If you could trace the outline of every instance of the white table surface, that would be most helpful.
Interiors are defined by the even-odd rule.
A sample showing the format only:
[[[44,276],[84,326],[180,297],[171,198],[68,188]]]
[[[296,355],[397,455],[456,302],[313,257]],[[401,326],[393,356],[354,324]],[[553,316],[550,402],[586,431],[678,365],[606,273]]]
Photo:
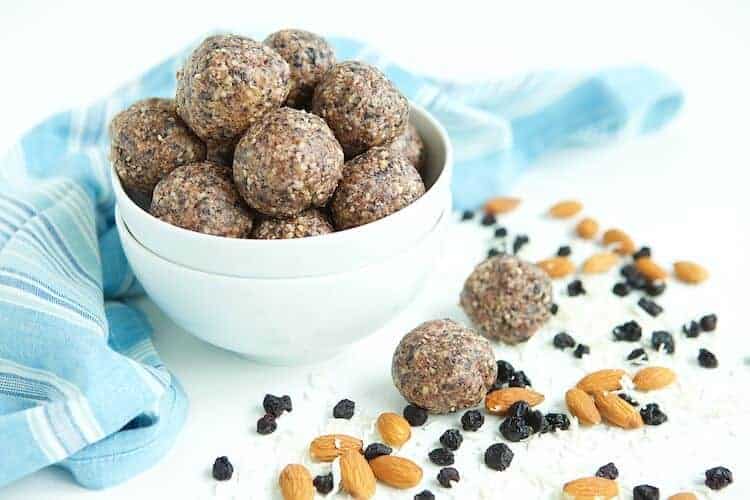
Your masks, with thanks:
[[[0,60],[3,64],[0,98],[0,149],[6,149],[23,131],[52,112],[92,101],[209,30],[220,28],[266,33],[282,27],[302,27],[323,33],[348,34],[372,41],[395,59],[418,70],[462,79],[500,77],[542,67],[589,67],[645,61],[670,73],[686,89],[687,105],[677,121],[658,135],[591,151],[562,153],[531,169],[513,189],[516,195],[543,203],[567,197],[581,198],[601,216],[626,228],[636,228],[639,241],[652,243],[663,256],[690,258],[708,264],[712,272],[710,301],[721,311],[722,329],[736,347],[724,351],[747,370],[746,282],[750,241],[748,234],[748,134],[750,67],[747,63],[750,50],[750,2],[682,2],[556,2],[490,7],[464,0],[451,11],[404,2],[375,2],[362,5],[272,2],[180,2],[175,6],[154,2],[32,2],[0,5]],[[310,370],[332,376],[348,368],[358,375],[340,379],[341,396],[379,398],[397,408],[402,405],[390,384],[387,367],[395,340],[419,321],[447,314],[452,296],[425,291],[399,319],[337,360],[312,368],[282,369],[256,366],[200,342],[178,329],[144,298],[141,302],[154,322],[157,349],[188,391],[191,403],[190,418],[174,449],[158,466],[121,486],[99,493],[78,488],[61,470],[43,470],[0,490],[1,498],[148,498],[158,496],[201,497],[206,491],[209,461],[237,445],[238,437],[251,432],[264,392],[292,393],[306,384]]]

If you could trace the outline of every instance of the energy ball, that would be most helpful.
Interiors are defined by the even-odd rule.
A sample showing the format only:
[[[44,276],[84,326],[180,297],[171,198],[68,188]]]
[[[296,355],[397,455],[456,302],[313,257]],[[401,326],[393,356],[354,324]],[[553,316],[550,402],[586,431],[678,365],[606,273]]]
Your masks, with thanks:
[[[478,405],[496,380],[497,367],[492,347],[488,341],[471,330],[449,319],[426,321],[403,337],[396,349],[392,361],[392,377],[396,387],[406,400],[433,413],[447,413]]]
[[[467,279],[460,297],[460,304],[480,332],[487,337],[511,344],[515,344],[528,340],[551,316],[550,307],[552,303],[552,284],[546,273],[536,266],[511,255],[502,254],[488,259],[478,265]]]
[[[232,143],[249,127],[260,120],[268,112],[279,107],[286,100],[290,87],[290,74],[288,64],[272,49],[251,39],[235,35],[217,35],[205,39],[191,54],[177,75],[176,101],[178,113],[197,135],[206,142]]]
[[[284,239],[301,238],[326,234],[333,232],[334,230],[326,215],[321,210],[315,209],[309,209],[299,214],[288,219],[270,218],[265,218],[256,223],[252,232],[252,237],[256,239]]]
[[[426,149],[423,141],[416,128],[410,123],[407,127],[405,132],[397,138],[390,146],[391,151],[395,153],[402,154],[420,173],[423,169],[426,162]]]
[[[341,144],[347,158],[351,158],[375,146],[385,145],[390,143],[405,131],[408,121],[409,110],[407,100],[389,80],[378,69],[361,62],[348,61],[337,64],[325,74],[315,90],[312,103],[312,111],[325,119]]]
[[[343,176],[333,197],[331,204],[331,210],[336,228],[340,230],[363,225],[385,217],[409,205],[424,194],[426,188],[415,167],[408,162],[404,156],[394,153],[386,147],[377,147],[369,150],[346,163]]]
[[[241,194],[250,206],[263,214],[275,217],[288,217],[293,216],[311,207],[322,207],[327,204],[341,178],[344,165],[343,153],[332,132],[321,118],[310,113],[290,108],[281,108],[267,116],[262,123],[248,130],[236,147],[233,168],[235,182]]]
[[[292,29],[278,31],[270,35],[263,42],[276,51],[290,66],[291,88],[286,101],[287,106],[303,109],[309,109],[314,90],[324,73],[335,65],[335,56],[333,48],[321,37],[308,31]]]
[[[117,174],[126,189],[149,195],[160,180],[178,166],[206,160],[206,148],[200,140],[187,126],[177,114],[174,101],[170,99],[152,98],[137,102],[115,116],[110,123],[110,135],[111,141],[110,156]]]
[[[158,183],[154,191],[150,211],[153,216],[173,225],[205,234],[237,238],[244,238],[249,235],[252,227],[252,217],[239,195],[233,183],[229,169],[209,162],[203,162],[178,167]]]

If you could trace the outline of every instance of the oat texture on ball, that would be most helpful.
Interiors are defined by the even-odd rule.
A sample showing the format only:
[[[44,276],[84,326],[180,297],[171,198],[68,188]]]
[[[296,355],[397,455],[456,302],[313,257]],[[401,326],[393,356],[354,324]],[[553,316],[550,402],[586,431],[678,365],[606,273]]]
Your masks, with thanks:
[[[367,224],[392,214],[412,203],[424,194],[425,186],[416,169],[401,155],[395,154],[385,146],[371,149],[347,162],[344,169],[344,174],[332,199],[331,210],[336,228],[341,230]]]
[[[266,217],[256,221],[252,233],[252,237],[256,239],[285,239],[302,238],[327,234],[333,232],[334,230],[325,213],[318,209],[308,209],[299,214],[289,218],[270,218]]]
[[[269,47],[248,38],[236,35],[217,35],[205,39],[191,54],[177,75],[176,101],[178,113],[194,132],[205,141],[215,141],[219,143],[230,143],[236,140],[247,128],[256,123],[268,112],[279,107],[286,100],[290,87],[290,76],[289,67],[282,57]]]
[[[492,339],[500,340],[509,344],[514,344],[528,340],[551,316],[550,307],[552,303],[552,286],[549,277],[538,267],[511,255],[503,254],[490,258],[479,264],[467,278],[460,296],[460,305],[482,334]]]
[[[421,173],[426,163],[426,149],[423,141],[419,133],[414,125],[409,123],[404,133],[391,143],[390,148],[393,152],[404,156]]]
[[[394,384],[406,400],[433,413],[445,413],[473,407],[480,403],[496,379],[497,367],[491,345],[488,341],[471,330],[449,319],[442,319],[425,322],[404,336],[395,350],[392,361],[392,376]]]
[[[312,111],[325,119],[341,144],[347,158],[351,158],[373,147],[388,144],[404,133],[407,125],[409,112],[407,100],[389,80],[378,69],[361,62],[348,61],[337,64],[326,73],[316,88],[313,96]]]
[[[311,32],[295,29],[284,29],[269,35],[263,42],[276,51],[289,64],[291,81],[291,88],[286,101],[287,106],[302,109],[310,109],[313,92],[322,77],[335,63],[335,56],[333,48],[327,43],[325,39]]]
[[[158,183],[154,191],[150,211],[152,215],[170,224],[201,233],[236,238],[247,238],[252,228],[251,214],[240,197],[233,183],[229,169],[209,162],[202,162],[177,168]]]
[[[110,157],[120,181],[126,189],[149,195],[160,180],[174,169],[182,165],[202,161],[206,159],[206,149],[203,143],[187,126],[177,114],[174,101],[170,99],[152,98],[137,102],[118,114],[112,119],[109,130],[111,142]]]
[[[270,113],[261,124],[248,130],[235,149],[233,169],[235,182],[242,196],[251,207],[266,215],[276,217],[291,217],[311,207],[322,207],[326,205],[341,179],[344,163],[343,153],[332,132],[320,117],[304,111],[285,107]]]

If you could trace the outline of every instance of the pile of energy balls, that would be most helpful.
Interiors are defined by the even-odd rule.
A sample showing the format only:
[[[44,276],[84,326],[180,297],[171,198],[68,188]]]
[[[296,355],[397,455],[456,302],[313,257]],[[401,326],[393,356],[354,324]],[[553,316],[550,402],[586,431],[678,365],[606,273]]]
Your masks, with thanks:
[[[219,35],[206,38],[191,54],[177,74],[176,99],[152,98],[137,102],[114,117],[110,125],[111,160],[124,188],[133,198],[150,199],[150,214],[168,223],[205,234],[237,238],[276,239],[308,237],[364,225],[394,213],[418,199],[426,191],[420,172],[425,162],[425,147],[418,133],[409,122],[409,102],[378,69],[357,61],[336,62],[333,49],[323,37],[301,30],[284,30],[271,34],[262,44],[240,35]]]

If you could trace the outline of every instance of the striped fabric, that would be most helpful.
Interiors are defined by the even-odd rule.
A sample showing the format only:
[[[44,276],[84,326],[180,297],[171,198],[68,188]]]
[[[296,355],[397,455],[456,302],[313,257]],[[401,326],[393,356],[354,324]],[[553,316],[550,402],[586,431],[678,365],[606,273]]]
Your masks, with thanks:
[[[137,99],[153,96],[173,96],[175,73],[187,50],[150,70],[139,79],[89,107],[57,114],[30,131],[0,160],[0,438],[5,452],[0,454],[0,486],[53,463],[69,470],[81,485],[98,489],[124,480],[151,466],[169,449],[186,416],[186,395],[162,364],[150,340],[150,328],[144,315],[120,301],[142,292],[129,269],[113,224],[113,196],[109,177],[107,125],[113,115]],[[646,68],[628,68],[589,74],[540,73],[508,82],[465,85],[446,83],[412,74],[384,59],[378,52],[351,40],[333,39],[339,59],[362,59],[380,66],[409,98],[428,109],[445,125],[457,151],[453,195],[458,208],[472,208],[476,202],[506,189],[516,174],[545,152],[573,145],[592,145],[628,133],[650,132],[663,126],[679,109],[683,100],[679,90],[661,75]]]

